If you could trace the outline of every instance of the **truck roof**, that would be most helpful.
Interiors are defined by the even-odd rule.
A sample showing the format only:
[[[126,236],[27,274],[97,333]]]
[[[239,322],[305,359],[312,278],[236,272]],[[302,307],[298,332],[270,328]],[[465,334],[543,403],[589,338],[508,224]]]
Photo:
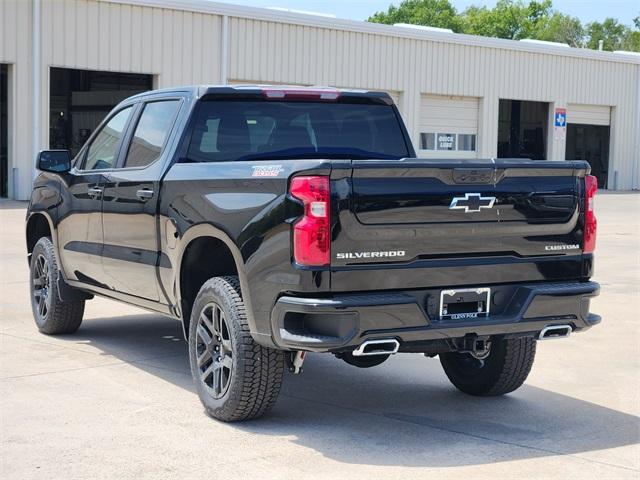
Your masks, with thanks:
[[[191,93],[197,97],[224,95],[258,95],[276,98],[284,98],[289,95],[300,97],[317,97],[322,100],[334,100],[339,97],[362,98],[378,99],[387,104],[392,104],[393,100],[387,92],[356,89],[339,88],[327,86],[274,85],[268,84],[236,84],[234,85],[196,85],[172,87],[148,91],[133,96],[126,100],[132,100],[175,93]]]

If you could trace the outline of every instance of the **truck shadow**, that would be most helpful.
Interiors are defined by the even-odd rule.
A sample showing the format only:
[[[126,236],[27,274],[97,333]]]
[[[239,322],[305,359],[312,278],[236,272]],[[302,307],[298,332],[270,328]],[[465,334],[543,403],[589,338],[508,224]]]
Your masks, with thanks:
[[[256,435],[280,436],[337,461],[353,464],[445,467],[467,465],[482,465],[511,460],[575,454],[636,444],[640,438],[640,421],[639,417],[551,391],[526,385],[514,394],[498,398],[475,398],[458,393],[447,381],[437,359],[427,359],[419,355],[401,355],[376,368],[356,369],[328,355],[310,355],[301,376],[286,375],[282,393],[273,412],[263,419],[233,426]],[[58,337],[69,343],[87,344],[175,385],[194,392],[193,402],[198,402],[189,371],[186,343],[182,339],[181,326],[177,321],[152,314],[87,320],[74,337]]]

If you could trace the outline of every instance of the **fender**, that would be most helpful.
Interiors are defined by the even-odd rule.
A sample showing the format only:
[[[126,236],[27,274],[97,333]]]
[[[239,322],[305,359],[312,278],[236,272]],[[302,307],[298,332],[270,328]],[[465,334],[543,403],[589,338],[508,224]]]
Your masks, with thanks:
[[[30,209],[27,216],[25,223],[25,240],[28,248],[27,226],[28,226],[33,217],[37,215],[45,218],[48,224],[50,233],[51,233],[51,238],[57,258],[59,258],[59,251],[57,235],[57,229],[55,228],[53,220],[50,215],[48,211],[44,209],[35,209],[37,210]],[[31,252],[27,252],[27,258],[30,262]]]
[[[197,238],[208,237],[216,238],[225,244],[233,256],[241,287],[241,291],[244,302],[247,319],[251,334],[256,331],[254,318],[247,277],[242,256],[238,247],[228,234],[219,228],[209,223],[201,223],[192,226],[187,229],[181,237],[176,249],[176,255],[177,263],[175,275],[175,289],[177,302],[177,306],[180,310],[180,318],[182,318],[184,332],[186,338],[186,322],[190,319],[184,319],[182,313],[182,304],[180,278],[180,273],[182,266],[183,255],[189,245]]]
[[[93,298],[93,295],[84,291],[70,286],[66,280],[62,268],[58,268],[58,276],[56,280],[59,299],[64,302],[69,301],[87,300]],[[26,225],[28,225],[32,218],[37,215],[44,217],[48,224],[56,258],[60,259],[57,238],[57,231],[54,227],[54,224],[52,218],[46,210],[37,210],[35,211],[30,211],[26,220]],[[31,253],[27,253],[28,262],[30,263]]]

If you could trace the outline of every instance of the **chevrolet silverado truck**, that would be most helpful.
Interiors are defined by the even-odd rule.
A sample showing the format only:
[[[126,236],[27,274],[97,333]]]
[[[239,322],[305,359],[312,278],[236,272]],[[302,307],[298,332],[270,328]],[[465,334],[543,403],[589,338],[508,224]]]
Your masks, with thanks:
[[[244,86],[200,86],[160,90],[134,96],[117,105],[73,159],[67,150],[41,151],[26,221],[26,243],[30,267],[30,297],[37,328],[44,334],[69,334],[80,328],[85,302],[97,294],[179,319],[188,342],[191,370],[199,398],[210,416],[228,422],[260,417],[274,405],[286,370],[299,374],[307,352],[329,353],[355,367],[374,367],[400,351],[438,356],[448,378],[463,393],[485,396],[507,394],[521,386],[530,372],[538,340],[561,338],[587,329],[601,320],[588,309],[600,286],[591,281],[596,231],[594,195],[598,186],[584,161],[533,161],[526,159],[431,160],[418,158],[396,107],[386,92],[250,85]]]

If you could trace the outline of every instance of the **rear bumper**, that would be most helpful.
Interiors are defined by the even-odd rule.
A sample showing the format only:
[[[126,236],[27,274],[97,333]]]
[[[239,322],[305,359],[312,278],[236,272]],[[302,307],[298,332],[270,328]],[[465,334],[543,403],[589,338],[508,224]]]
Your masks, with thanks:
[[[395,338],[401,343],[400,351],[411,350],[410,345],[414,343],[460,338],[472,333],[481,336],[497,335],[514,336],[533,336],[549,325],[570,325],[574,331],[583,331],[600,322],[601,317],[589,312],[590,299],[599,294],[599,285],[594,282],[573,282],[569,283],[546,283],[492,286],[492,315],[482,318],[458,320],[439,320],[437,310],[437,300],[440,290],[426,290],[399,292],[335,295],[325,298],[312,298],[292,296],[280,297],[271,314],[272,339],[278,348],[290,350],[304,350],[322,352],[336,352],[352,350],[366,340],[380,338]]]

